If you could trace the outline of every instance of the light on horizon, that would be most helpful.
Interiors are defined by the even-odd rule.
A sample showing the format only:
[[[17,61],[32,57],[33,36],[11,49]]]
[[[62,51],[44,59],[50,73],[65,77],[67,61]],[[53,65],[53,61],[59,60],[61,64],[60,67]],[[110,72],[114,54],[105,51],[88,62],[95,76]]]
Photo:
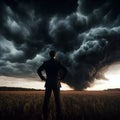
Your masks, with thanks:
[[[102,80],[104,79],[99,80],[95,79],[93,83],[86,89],[84,90],[92,91],[96,90],[100,90],[113,89],[120,88],[120,63],[115,63],[109,66],[104,74],[106,79],[108,80]],[[0,87],[6,86],[7,87],[12,87],[27,88],[39,89],[43,90],[45,89],[44,84],[45,86],[45,82],[41,81],[40,78],[22,78],[12,77],[4,76],[0,76]],[[72,88],[68,85],[64,83],[60,83],[62,84],[61,90],[75,90]]]
[[[11,87],[24,88],[37,89],[44,90],[45,89],[44,84],[45,86],[45,82],[40,80],[38,79],[40,78],[18,78],[14,77],[0,76],[0,87]],[[62,87],[61,86],[61,90],[73,90],[73,88],[72,88],[68,85],[64,83],[61,83]]]
[[[84,90],[92,91],[96,90],[100,90],[113,89],[120,88],[120,63],[118,62],[116,63],[115,63],[111,65],[108,67],[106,72],[104,73],[105,77],[106,78],[109,80],[101,80],[103,79],[99,80],[95,79],[93,83],[92,82],[91,86]]]

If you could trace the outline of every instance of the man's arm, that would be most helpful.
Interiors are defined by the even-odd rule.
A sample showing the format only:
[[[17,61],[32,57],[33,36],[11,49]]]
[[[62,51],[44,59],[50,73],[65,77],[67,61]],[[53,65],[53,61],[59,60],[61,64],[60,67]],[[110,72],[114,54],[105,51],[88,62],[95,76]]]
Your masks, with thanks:
[[[43,76],[42,72],[44,69],[44,64],[38,68],[37,72],[38,74],[41,79],[41,80],[45,80],[47,79]]]

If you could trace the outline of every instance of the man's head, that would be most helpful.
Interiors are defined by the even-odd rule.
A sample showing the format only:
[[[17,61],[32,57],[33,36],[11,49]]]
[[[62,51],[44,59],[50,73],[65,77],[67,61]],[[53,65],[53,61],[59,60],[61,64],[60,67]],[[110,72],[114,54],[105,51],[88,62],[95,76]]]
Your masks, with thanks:
[[[55,59],[56,53],[56,51],[52,50],[49,52],[50,57],[53,59]]]

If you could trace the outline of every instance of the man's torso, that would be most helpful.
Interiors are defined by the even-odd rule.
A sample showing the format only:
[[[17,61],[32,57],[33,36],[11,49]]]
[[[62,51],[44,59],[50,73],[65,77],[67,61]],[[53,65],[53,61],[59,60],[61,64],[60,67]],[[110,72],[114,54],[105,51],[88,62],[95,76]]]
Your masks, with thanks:
[[[56,86],[60,87],[61,85],[60,86],[60,81],[58,81],[58,75],[60,68],[60,63],[58,61],[54,60],[50,59],[52,60],[49,60],[44,63],[44,67],[46,74],[47,77],[45,87],[50,86],[55,87]]]

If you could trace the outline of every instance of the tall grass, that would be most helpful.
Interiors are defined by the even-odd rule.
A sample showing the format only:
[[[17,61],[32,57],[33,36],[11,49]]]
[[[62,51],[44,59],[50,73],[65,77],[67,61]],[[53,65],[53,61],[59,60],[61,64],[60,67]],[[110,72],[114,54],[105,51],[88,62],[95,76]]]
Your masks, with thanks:
[[[91,92],[81,91],[83,92],[77,91],[71,91],[69,92],[61,92],[61,97],[63,113],[64,117],[62,118],[65,120],[120,120],[120,92],[109,91],[97,92]],[[44,96],[44,91],[32,92],[26,91],[28,92],[23,92],[17,91],[19,92],[0,92],[0,120],[41,120],[42,118],[42,108]],[[50,107],[50,120],[55,120],[55,104],[53,95],[51,96]]]

